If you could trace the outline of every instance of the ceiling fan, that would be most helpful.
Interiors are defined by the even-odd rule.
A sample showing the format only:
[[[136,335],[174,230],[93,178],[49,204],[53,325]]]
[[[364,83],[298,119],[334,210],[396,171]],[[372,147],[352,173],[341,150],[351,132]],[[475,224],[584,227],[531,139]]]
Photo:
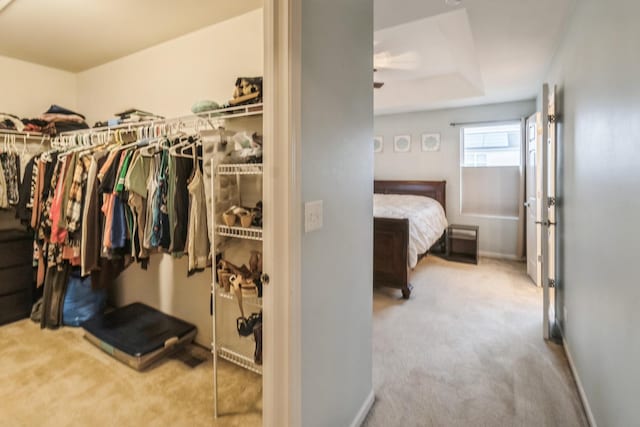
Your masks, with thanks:
[[[417,69],[419,65],[419,57],[416,53],[411,51],[396,55],[392,55],[388,50],[374,54],[374,74],[380,70],[388,70],[411,71]],[[374,82],[374,88],[379,89],[384,86],[384,82]]]
[[[374,81],[373,84],[374,89],[379,89],[383,87],[384,86],[384,82],[378,82]],[[373,68],[374,73],[378,71],[375,67],[374,70]]]

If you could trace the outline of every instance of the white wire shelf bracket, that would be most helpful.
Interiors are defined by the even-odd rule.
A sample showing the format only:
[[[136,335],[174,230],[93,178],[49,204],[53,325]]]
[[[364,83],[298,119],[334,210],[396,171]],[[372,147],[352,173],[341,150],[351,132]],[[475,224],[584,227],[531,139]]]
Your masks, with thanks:
[[[216,225],[216,233],[221,236],[231,237],[250,240],[262,241],[262,229],[258,227],[250,227],[246,228],[242,227],[233,227],[222,225]]]
[[[217,171],[218,175],[261,175],[263,172],[263,165],[258,163],[253,164],[250,163],[246,164],[223,164],[218,166]]]
[[[217,347],[217,356],[228,361],[253,372],[257,374],[262,375],[262,366],[255,363],[253,359],[223,347],[222,346],[214,346],[215,349]]]

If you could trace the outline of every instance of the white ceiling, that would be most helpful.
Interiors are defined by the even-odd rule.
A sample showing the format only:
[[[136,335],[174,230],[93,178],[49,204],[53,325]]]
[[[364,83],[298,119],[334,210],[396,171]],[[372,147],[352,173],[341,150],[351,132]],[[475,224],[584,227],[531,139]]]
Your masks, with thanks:
[[[7,56],[74,72],[85,70],[207,26],[253,10],[262,6],[262,0],[183,0],[179,1],[163,0],[14,0],[0,14],[0,55]]]
[[[576,0],[462,0],[462,6],[450,7],[442,0],[375,0],[374,37],[375,66],[380,70],[375,73],[375,80],[385,82],[384,88],[375,90],[375,113],[382,114],[484,104],[535,98],[564,30],[564,26]]]
[[[575,0],[462,0],[462,6],[450,7],[442,0],[374,0],[375,7],[374,22],[378,71],[374,80],[385,82],[385,87],[375,91],[375,113],[380,114],[482,104],[535,98]],[[262,0],[90,0],[14,0],[0,14],[0,54],[74,72],[85,70],[262,6]]]

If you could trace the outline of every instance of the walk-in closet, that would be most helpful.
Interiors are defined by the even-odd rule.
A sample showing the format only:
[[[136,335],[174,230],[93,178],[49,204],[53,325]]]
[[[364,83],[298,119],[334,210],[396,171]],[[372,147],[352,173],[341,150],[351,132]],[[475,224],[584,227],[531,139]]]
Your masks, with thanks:
[[[265,135],[264,17],[262,1],[206,2],[194,0],[170,4],[151,2],[66,2],[56,6],[30,0],[0,2],[0,236],[0,355],[3,361],[2,382],[20,384],[17,395],[2,391],[2,418],[15,420],[10,425],[262,425],[263,289],[271,280],[263,266],[269,234],[262,220],[270,215],[263,174],[269,140]],[[30,412],[25,406],[47,409]]]

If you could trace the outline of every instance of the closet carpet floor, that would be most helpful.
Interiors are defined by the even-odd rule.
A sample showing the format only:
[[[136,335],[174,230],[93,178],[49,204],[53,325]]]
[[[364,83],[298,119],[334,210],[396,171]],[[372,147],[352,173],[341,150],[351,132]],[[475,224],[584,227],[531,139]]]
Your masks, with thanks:
[[[261,377],[224,361],[220,362],[220,412],[226,414],[215,421],[213,417],[212,366],[210,351],[194,346],[190,348],[194,355],[208,360],[193,368],[176,359],[166,359],[145,372],[140,373],[115,360],[85,340],[80,329],[64,328],[57,330],[42,330],[29,319],[0,327],[0,427],[32,426],[36,427],[85,426],[97,427],[106,426],[261,426],[262,396],[262,384]]]
[[[562,346],[542,340],[542,291],[527,278],[524,263],[481,259],[478,266],[450,262],[428,255],[410,275],[414,288],[410,300],[401,300],[399,290],[374,289],[373,342],[373,358],[375,403],[365,423],[366,427],[488,426],[564,426],[588,426],[564,350]]]

